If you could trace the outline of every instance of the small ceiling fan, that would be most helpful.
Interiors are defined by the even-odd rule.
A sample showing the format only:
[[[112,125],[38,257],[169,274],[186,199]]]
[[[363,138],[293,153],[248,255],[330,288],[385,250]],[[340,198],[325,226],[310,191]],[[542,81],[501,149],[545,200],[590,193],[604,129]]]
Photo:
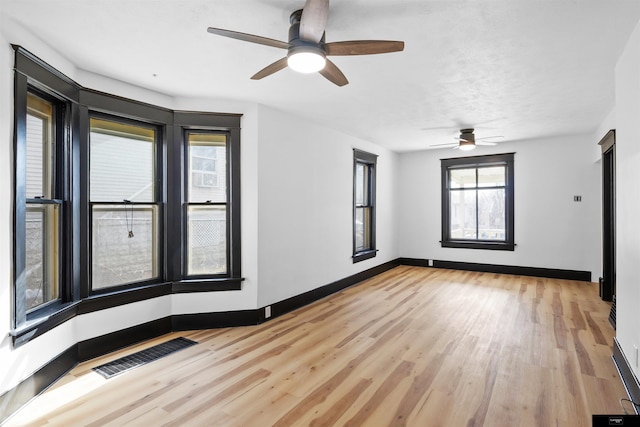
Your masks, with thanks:
[[[294,11],[290,17],[289,41],[285,42],[260,36],[234,31],[210,27],[206,30],[210,33],[244,41],[288,50],[287,56],[269,65],[252,76],[252,80],[259,80],[283,69],[288,66],[296,71],[307,73],[318,72],[327,79],[338,86],[348,85],[348,80],[336,65],[325,57],[330,56],[365,55],[395,52],[404,50],[404,41],[366,40],[357,40],[325,43],[325,29],[329,12],[329,0],[307,0],[303,9]]]
[[[479,138],[475,138],[474,129],[472,128],[460,129],[460,137],[455,138],[459,142],[440,144],[430,145],[430,147],[450,147],[454,149],[459,149],[464,151],[468,151],[472,150],[477,146],[493,146],[497,144],[496,142],[486,141],[483,140],[498,138],[504,138],[498,135]]]

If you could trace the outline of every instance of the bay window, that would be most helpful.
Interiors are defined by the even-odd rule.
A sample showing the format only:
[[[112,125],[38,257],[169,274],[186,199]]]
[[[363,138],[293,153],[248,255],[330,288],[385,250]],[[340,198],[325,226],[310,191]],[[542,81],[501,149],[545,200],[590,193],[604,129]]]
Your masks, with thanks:
[[[235,290],[241,288],[240,232],[240,114],[175,111],[83,88],[20,47],[15,45],[14,201],[14,321],[12,334],[15,345],[20,345],[76,315],[173,293]]]

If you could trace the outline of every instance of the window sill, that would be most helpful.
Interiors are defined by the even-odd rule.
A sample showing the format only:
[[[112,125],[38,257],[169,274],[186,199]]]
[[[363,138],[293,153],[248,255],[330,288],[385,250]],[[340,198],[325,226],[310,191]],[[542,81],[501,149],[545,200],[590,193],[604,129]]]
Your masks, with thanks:
[[[80,302],[77,302],[55,305],[45,312],[37,313],[32,316],[23,324],[16,328],[10,331],[9,335],[12,337],[14,349],[22,345],[52,329],[59,325],[76,316]]]
[[[514,251],[516,245],[513,243],[501,242],[479,241],[455,240],[451,240],[447,241],[441,241],[441,247],[456,248],[476,249],[493,250]]]
[[[208,292],[214,291],[218,291],[241,290],[241,283],[246,279],[242,278],[222,278],[218,279],[197,279],[183,280],[172,283],[172,293]]]
[[[237,290],[241,290],[241,284],[244,278],[225,278],[223,279],[207,279],[187,280],[171,283],[170,282],[124,289],[93,295],[76,302],[61,304],[55,304],[30,315],[25,323],[10,331],[9,335],[12,339],[14,348],[19,347],[78,315],[89,313],[175,293],[202,292]]]
[[[105,309],[167,295],[171,293],[170,283],[166,282],[165,283],[151,284],[131,288],[119,289],[95,294],[81,300],[81,304],[78,310],[78,314],[84,314]]]
[[[359,252],[355,254],[352,256],[353,262],[354,263],[355,263],[369,259],[373,258],[376,256],[378,249],[373,249],[375,250],[370,250]]]

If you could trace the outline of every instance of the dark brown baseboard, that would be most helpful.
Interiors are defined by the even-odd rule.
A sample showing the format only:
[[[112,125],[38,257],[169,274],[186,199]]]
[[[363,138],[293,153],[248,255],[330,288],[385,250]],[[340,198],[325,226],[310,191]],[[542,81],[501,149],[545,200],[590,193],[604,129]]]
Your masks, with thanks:
[[[284,300],[271,304],[271,317],[277,317],[309,304],[354,285],[364,280],[368,279],[400,265],[399,260],[393,260],[334,282]],[[260,322],[265,321],[264,308],[259,309]]]
[[[530,267],[503,265],[450,261],[434,260],[411,258],[399,258],[399,264],[406,265],[452,269],[459,270],[485,272],[526,276],[540,277],[591,282],[591,272],[587,271]]]
[[[70,347],[41,368],[18,385],[12,389],[0,396],[0,424],[2,424],[13,414],[32,399],[45,390],[70,370],[77,364],[77,344]]]

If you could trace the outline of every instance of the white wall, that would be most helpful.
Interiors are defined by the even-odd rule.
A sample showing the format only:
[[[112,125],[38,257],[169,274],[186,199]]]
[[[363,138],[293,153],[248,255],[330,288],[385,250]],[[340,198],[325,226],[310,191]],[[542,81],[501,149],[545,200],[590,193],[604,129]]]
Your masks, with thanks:
[[[592,271],[592,281],[597,281],[600,273],[600,164],[594,162],[592,148],[597,142],[591,135],[512,142],[504,142],[494,147],[480,147],[466,155],[479,155],[514,152],[514,183],[515,251],[476,250],[441,247],[441,172],[440,159],[463,156],[462,152],[449,149],[433,150],[400,154],[398,165],[399,175],[398,191],[399,203],[402,208],[398,214],[400,245],[399,251],[403,257],[534,267]],[[582,195],[582,202],[573,202],[573,195]]]
[[[13,110],[13,75],[11,71],[13,64],[13,51],[1,31],[0,33],[0,168],[0,200],[4,201],[0,205],[0,334],[0,366],[12,366],[4,363],[8,358],[11,351],[11,340],[6,333],[11,330],[12,280],[12,248],[13,236],[12,223],[13,219],[12,210],[13,189],[11,185],[13,181],[12,152],[13,128],[12,124]],[[6,381],[0,378],[0,393],[7,388],[2,386]]]
[[[614,104],[611,109],[609,113],[597,128],[593,135],[593,139],[596,143],[601,141],[604,136],[611,130],[616,128],[616,109]],[[595,143],[592,152],[594,161],[599,162],[601,161],[602,152],[601,150],[601,146]]]
[[[633,346],[640,346],[640,318],[637,313],[640,302],[640,222],[640,140],[638,136],[638,126],[640,119],[640,23],[632,34],[616,68],[616,192],[617,196],[616,215],[617,288],[616,335],[625,355],[636,375],[640,375]]]
[[[394,180],[397,155],[365,141],[314,124],[306,119],[289,115],[261,105],[259,116],[260,139],[259,144],[259,224],[259,276],[258,303],[260,307],[291,297],[399,257],[394,237]],[[375,258],[354,264],[352,259],[353,147],[378,155],[377,168],[377,245],[379,252]]]

